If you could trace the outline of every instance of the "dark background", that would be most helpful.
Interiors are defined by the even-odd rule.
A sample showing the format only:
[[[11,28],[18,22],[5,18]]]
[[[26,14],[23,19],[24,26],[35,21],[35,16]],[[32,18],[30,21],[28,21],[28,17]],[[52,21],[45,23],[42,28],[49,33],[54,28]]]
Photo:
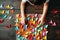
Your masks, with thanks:
[[[50,32],[48,33],[48,40],[60,40],[60,0],[50,0],[50,2],[49,2],[49,8],[48,9],[47,15],[46,17],[48,21],[52,19],[53,21],[55,21],[57,25],[57,26],[55,26],[55,27],[51,26],[49,24],[48,31]],[[55,15],[51,11],[55,9],[58,10],[58,13]],[[55,17],[54,17],[55,16]],[[57,17],[58,16],[58,17]]]
[[[47,23],[51,20],[55,21],[57,23],[57,26],[54,27],[48,24],[49,25],[48,30],[49,31],[47,36],[48,36],[48,40],[60,40],[60,0],[50,0],[47,15],[46,16],[46,21],[47,21]],[[6,21],[3,24],[0,24],[0,40],[15,40],[15,32],[13,28],[14,28],[14,26],[11,27],[10,29],[6,28],[6,25],[8,25],[8,23],[10,24],[13,24],[12,21],[10,21],[7,23]],[[9,4],[9,5],[12,5],[15,8],[13,10],[15,10],[15,14],[14,15],[15,15],[16,13],[20,13],[20,2],[21,2],[21,0],[0,0],[0,4],[4,4],[4,6]],[[41,5],[39,6],[38,4],[36,7],[32,6],[31,5],[27,4],[26,8],[27,7],[25,11],[26,11],[26,13],[31,13],[32,14],[32,13],[38,13],[39,14],[39,13],[42,13],[42,7],[43,7],[43,5]],[[53,9],[57,9],[59,12],[57,13],[58,17],[52,13],[52,11]],[[2,8],[2,9],[0,9],[0,10],[10,10],[10,9]],[[14,16],[14,17],[16,17]],[[54,16],[56,16],[54,17]],[[1,16],[0,16],[1,17]],[[13,30],[13,31],[12,30]]]

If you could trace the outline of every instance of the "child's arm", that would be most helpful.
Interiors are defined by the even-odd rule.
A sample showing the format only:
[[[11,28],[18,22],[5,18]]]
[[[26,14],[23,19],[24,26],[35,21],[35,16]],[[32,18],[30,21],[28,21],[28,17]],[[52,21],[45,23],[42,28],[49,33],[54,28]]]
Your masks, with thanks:
[[[20,8],[21,10],[21,23],[24,24],[25,24],[25,17],[24,15],[25,11],[24,13],[25,5],[26,2],[21,2]]]
[[[25,4],[25,2],[21,2],[20,8],[21,10],[21,14],[24,14]]]
[[[25,16],[24,13],[25,15],[24,9],[25,11],[25,6],[26,2],[28,2],[32,5],[35,5],[33,4],[28,0],[22,0],[21,3],[20,7],[21,11],[21,17],[22,15],[21,19],[21,23],[24,24],[25,24]]]
[[[47,12],[48,6],[48,2],[46,2],[45,4],[44,2],[43,13],[41,19],[41,23],[43,23]]]

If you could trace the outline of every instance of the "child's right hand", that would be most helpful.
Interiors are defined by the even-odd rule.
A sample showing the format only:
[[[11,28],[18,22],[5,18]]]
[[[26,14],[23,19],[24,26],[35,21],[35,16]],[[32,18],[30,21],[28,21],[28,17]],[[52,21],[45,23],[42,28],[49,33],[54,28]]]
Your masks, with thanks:
[[[25,22],[25,16],[23,15],[21,15],[21,24],[23,24],[24,26]]]

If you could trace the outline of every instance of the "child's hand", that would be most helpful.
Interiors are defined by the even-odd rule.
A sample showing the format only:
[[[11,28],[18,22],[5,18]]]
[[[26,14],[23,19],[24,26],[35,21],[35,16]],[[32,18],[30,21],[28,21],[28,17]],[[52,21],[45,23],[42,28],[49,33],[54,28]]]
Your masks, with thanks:
[[[24,26],[25,22],[25,16],[23,15],[21,15],[21,24],[23,24]]]
[[[40,20],[43,25],[45,22],[42,18],[41,18]]]

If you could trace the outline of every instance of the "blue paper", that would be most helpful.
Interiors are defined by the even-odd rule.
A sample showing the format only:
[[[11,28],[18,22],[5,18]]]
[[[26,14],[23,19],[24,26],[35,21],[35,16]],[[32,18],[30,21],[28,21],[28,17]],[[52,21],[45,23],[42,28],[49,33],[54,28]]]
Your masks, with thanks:
[[[30,19],[31,18],[27,17],[26,20],[29,21]]]
[[[6,18],[8,16],[6,15],[5,14],[3,18]]]
[[[1,3],[0,8],[3,8],[3,5]]]
[[[25,23],[24,28],[27,29],[28,24],[27,26]]]
[[[49,27],[47,26],[49,25],[44,25],[45,28]]]
[[[16,30],[20,29],[16,26],[15,29]]]
[[[10,20],[12,17],[11,15],[8,19]]]

